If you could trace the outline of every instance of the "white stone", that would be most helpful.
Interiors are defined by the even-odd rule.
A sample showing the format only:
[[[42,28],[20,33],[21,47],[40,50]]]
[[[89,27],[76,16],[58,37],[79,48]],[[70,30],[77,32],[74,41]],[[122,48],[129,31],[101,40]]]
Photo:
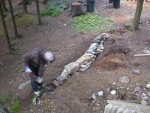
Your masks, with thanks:
[[[80,66],[79,63],[75,62],[72,62],[67,65],[63,67],[67,70],[68,74],[72,74],[78,71]]]
[[[116,93],[116,90],[112,90],[111,93],[112,95],[116,95],[117,91]]]
[[[150,83],[146,85],[146,88],[150,89]]]
[[[104,92],[103,91],[99,91],[98,93],[98,97],[99,95],[100,97],[104,95]]]
[[[139,70],[132,70],[133,74],[135,74],[140,75],[141,73],[141,71]]]

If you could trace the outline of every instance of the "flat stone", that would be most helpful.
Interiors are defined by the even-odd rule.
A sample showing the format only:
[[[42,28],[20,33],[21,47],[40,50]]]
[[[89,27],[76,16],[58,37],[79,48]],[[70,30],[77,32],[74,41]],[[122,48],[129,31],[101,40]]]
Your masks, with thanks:
[[[123,77],[120,77],[119,81],[122,83],[129,83],[129,77],[125,76],[121,76]]]
[[[94,56],[95,55],[89,54],[85,54],[82,56],[77,60],[75,61],[80,64],[84,64],[84,62],[88,62],[93,60]]]
[[[133,74],[135,74],[140,75],[141,73],[141,71],[139,70],[132,70]]]
[[[72,62],[63,67],[67,70],[68,74],[72,74],[78,71],[80,66],[79,63],[75,62]]]
[[[57,88],[59,86],[59,82],[56,80],[54,80],[53,83]]]

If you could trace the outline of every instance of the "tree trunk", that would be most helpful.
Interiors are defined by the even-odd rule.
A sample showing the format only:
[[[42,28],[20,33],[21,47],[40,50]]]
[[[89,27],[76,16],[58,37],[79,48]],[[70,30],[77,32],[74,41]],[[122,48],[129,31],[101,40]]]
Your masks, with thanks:
[[[74,2],[72,3],[71,4],[71,17],[78,16],[83,14],[83,3],[79,2]]]
[[[39,2],[40,1],[36,0],[36,4],[37,14],[39,25],[40,27],[42,25],[40,15]]]
[[[27,8],[27,1],[25,0],[21,1],[23,2],[23,13],[28,13]]]
[[[143,4],[144,0],[138,0],[137,2],[136,11],[134,17],[133,24],[132,25],[132,29],[133,31],[138,29],[140,20],[141,12],[142,12]]]
[[[11,46],[11,45],[8,34],[7,28],[5,22],[3,13],[2,9],[1,5],[2,7],[1,0],[0,3],[0,14],[3,27],[6,38],[8,46],[9,52],[12,53],[13,51],[12,47]]]
[[[5,3],[6,1],[5,0],[1,0],[2,4],[2,5],[4,12],[7,12],[6,4]]]
[[[17,28],[14,15],[13,11],[12,6],[11,0],[8,0],[9,5],[12,19],[13,24],[14,28],[14,30],[16,38],[21,38],[21,35],[18,34]]]

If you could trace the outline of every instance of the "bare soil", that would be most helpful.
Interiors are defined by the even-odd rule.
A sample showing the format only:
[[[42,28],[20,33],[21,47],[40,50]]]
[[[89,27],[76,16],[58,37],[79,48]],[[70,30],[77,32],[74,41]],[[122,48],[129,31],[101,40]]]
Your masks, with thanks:
[[[106,17],[112,18],[112,22],[113,26],[110,30],[104,31],[92,32],[87,32],[85,33],[72,30],[72,24],[70,21],[70,10],[64,11],[60,16],[56,17],[42,17],[43,26],[33,25],[24,27],[18,29],[19,33],[24,37],[21,39],[15,39],[14,36],[13,31],[10,32],[10,37],[15,43],[15,48],[19,48],[19,54],[13,55],[10,54],[9,55],[5,38],[0,38],[0,96],[8,94],[15,96],[21,101],[21,109],[23,113],[92,113],[100,113],[100,111],[104,109],[108,99],[138,100],[132,93],[136,85],[139,84],[144,87],[150,80],[150,75],[149,71],[150,67],[150,57],[134,57],[134,53],[142,53],[144,49],[150,50],[150,12],[149,14],[150,7],[150,3],[145,2],[144,4],[139,30],[132,32],[122,26],[126,25],[130,25],[134,16],[136,3],[132,1],[121,0],[121,7],[117,9],[102,7],[109,2],[108,1],[102,0],[97,0],[95,5],[95,12],[93,13],[101,16]],[[70,76],[68,80],[63,84],[51,92],[47,92],[42,96],[41,103],[35,107],[31,105],[32,100],[31,87],[28,88],[22,91],[18,91],[18,87],[21,83],[25,82],[30,79],[27,74],[23,72],[19,72],[19,70],[23,69],[23,62],[22,55],[36,47],[42,47],[49,50],[53,51],[57,60],[54,63],[49,65],[45,73],[44,78],[45,83],[51,83],[53,79],[60,75],[63,70],[63,67],[67,64],[74,61],[84,54],[84,53],[88,48],[93,38],[103,32],[109,33],[110,37],[106,42],[104,46],[105,48],[103,53],[99,55],[97,59],[94,63],[89,69],[84,72],[79,72],[74,75]],[[103,90],[105,95],[103,98],[99,98],[94,104],[90,100],[91,96],[93,93],[97,94],[97,92]],[[129,77],[131,83],[127,84],[119,83],[119,78],[124,75]],[[15,14],[21,12],[21,8],[16,5],[18,1],[13,1]],[[29,8],[29,12],[36,16],[35,4],[33,3]],[[137,69],[141,70],[141,75],[136,75],[132,73],[132,69]],[[112,96],[109,91],[116,88],[119,94]],[[117,89],[118,87],[124,87],[129,89],[129,90]]]

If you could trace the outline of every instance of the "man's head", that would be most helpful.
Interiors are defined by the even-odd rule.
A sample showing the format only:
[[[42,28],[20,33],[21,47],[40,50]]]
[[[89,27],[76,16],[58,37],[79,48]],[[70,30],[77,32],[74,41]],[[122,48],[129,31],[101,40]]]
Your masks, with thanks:
[[[49,52],[51,51],[46,51],[44,54],[44,56],[45,60],[49,62],[53,62],[55,59],[53,53]]]

